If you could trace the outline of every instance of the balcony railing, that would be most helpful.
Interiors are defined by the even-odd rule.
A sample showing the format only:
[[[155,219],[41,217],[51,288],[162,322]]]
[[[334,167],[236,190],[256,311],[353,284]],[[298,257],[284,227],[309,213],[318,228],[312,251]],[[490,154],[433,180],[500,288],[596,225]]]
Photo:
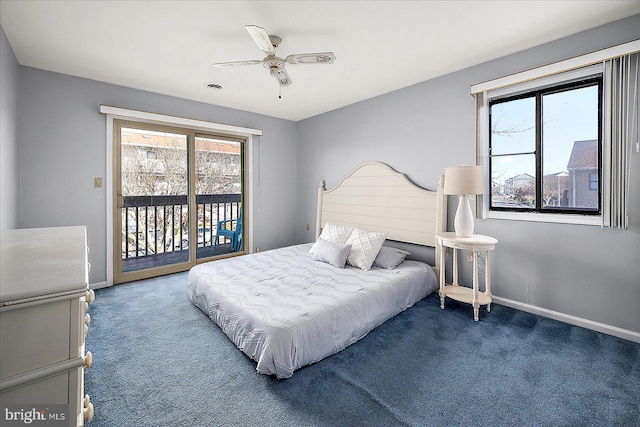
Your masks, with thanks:
[[[159,265],[166,265],[166,260],[172,258],[178,261],[188,261],[189,237],[189,214],[186,194],[173,196],[123,196],[122,221],[122,253],[123,265],[134,265],[132,261],[146,258],[165,259],[164,263]],[[208,195],[196,195],[197,222],[196,257],[200,258],[232,252],[230,241],[222,237],[216,242],[217,221],[237,219],[241,211],[241,194],[210,194]]]

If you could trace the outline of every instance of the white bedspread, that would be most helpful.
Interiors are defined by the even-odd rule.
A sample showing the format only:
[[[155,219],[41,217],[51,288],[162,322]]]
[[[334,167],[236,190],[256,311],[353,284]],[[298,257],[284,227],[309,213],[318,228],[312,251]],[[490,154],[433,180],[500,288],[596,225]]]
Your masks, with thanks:
[[[405,261],[392,271],[375,267],[367,272],[348,265],[343,269],[313,260],[308,252],[311,245],[305,244],[197,265],[189,272],[187,289],[190,300],[207,314],[245,354],[257,361],[257,371],[264,374],[274,374],[279,378],[290,378],[296,369],[318,361],[341,350],[362,338],[374,328],[433,292],[438,286],[435,273],[427,264],[415,261]]]

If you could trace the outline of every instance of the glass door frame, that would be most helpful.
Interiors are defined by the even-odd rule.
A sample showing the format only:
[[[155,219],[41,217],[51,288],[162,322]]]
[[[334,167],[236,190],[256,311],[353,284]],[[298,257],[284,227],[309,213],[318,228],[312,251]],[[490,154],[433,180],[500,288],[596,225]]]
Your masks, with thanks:
[[[248,176],[246,173],[246,166],[248,163],[248,139],[231,135],[223,135],[210,132],[204,132],[196,131],[192,152],[194,161],[191,162],[194,168],[193,178],[192,183],[193,192],[195,211],[195,225],[198,229],[196,238],[199,238],[199,217],[198,190],[195,182],[198,163],[197,148],[197,143],[199,138],[224,143],[226,142],[239,144],[240,153],[239,158],[241,159],[240,166],[240,207],[236,206],[238,216],[240,216],[240,212],[244,210],[248,196]],[[247,229],[248,222],[245,214],[241,218],[227,218],[226,213],[222,220],[229,221],[234,221],[237,228],[239,219],[242,221],[240,239],[242,243],[241,249],[238,251],[233,250],[229,252],[220,253],[219,255],[198,257],[198,246],[196,246],[195,260],[196,264],[212,260],[236,256],[248,253],[246,246],[248,232]],[[217,215],[215,224],[211,220],[209,224],[211,228],[209,235],[213,240],[213,228],[218,226],[219,216],[219,204],[223,202],[226,211],[226,204],[231,202],[230,212],[233,217],[233,202],[219,201],[216,208]],[[203,211],[203,226],[206,227],[206,204],[204,202]],[[203,250],[206,246],[206,240],[207,232],[203,230]]]
[[[196,172],[195,155],[195,137],[202,137],[229,140],[241,143],[241,201],[243,209],[247,207],[248,193],[248,175],[245,171],[249,161],[248,154],[248,137],[191,129],[168,124],[161,124],[113,118],[113,144],[112,171],[112,234],[111,238],[113,243],[113,283],[117,284],[184,271],[186,271],[197,264],[221,258],[240,255],[247,253],[246,242],[241,251],[212,257],[197,259],[196,254],[198,234],[198,213],[195,187]],[[122,195],[121,140],[122,128],[131,128],[184,135],[187,139],[187,146],[188,178],[187,191],[189,250],[189,258],[187,262],[183,262],[129,272],[122,272],[122,208],[124,204],[124,199]],[[248,215],[243,215],[242,241],[247,242]]]

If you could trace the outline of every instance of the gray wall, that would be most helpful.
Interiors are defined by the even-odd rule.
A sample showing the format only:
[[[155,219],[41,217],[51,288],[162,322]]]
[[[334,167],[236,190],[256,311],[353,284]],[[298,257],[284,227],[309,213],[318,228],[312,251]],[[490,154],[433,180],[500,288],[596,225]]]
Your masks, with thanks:
[[[253,161],[260,163],[260,210],[254,210],[254,244],[264,250],[290,244],[295,241],[295,231],[291,226],[296,217],[296,123],[289,121],[131,89],[27,67],[20,67],[19,85],[20,95],[19,137],[20,151],[20,228],[74,225],[86,225],[90,249],[91,283],[106,281],[106,190],[93,188],[93,177],[106,177],[106,116],[98,113],[101,104],[137,110],[260,129],[264,131]]]
[[[18,176],[19,171],[18,128],[18,82],[19,64],[2,28],[0,26],[0,230],[4,230],[18,228],[19,185]]]
[[[296,236],[298,242],[312,241],[314,236],[317,183],[325,178],[328,188],[335,186],[343,176],[365,161],[378,160],[387,163],[423,187],[435,189],[446,166],[475,163],[475,106],[469,90],[471,85],[628,41],[640,38],[640,14],[595,29],[422,83],[301,121],[298,125],[298,217]],[[496,220],[477,221],[476,232],[495,236],[499,242],[492,259],[493,293],[497,296],[630,330],[640,332],[640,214],[640,194],[637,190],[640,183],[640,154],[634,152],[631,161],[631,221],[629,230],[623,231],[595,227]],[[449,197],[449,230],[455,211],[455,200]],[[466,262],[463,283],[470,284],[469,269]],[[305,231],[306,223],[311,224],[311,231]]]

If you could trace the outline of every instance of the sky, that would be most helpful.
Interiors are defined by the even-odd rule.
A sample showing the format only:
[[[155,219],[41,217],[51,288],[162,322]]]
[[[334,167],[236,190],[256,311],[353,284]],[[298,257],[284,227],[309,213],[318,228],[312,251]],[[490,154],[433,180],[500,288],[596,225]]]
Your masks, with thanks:
[[[566,171],[574,141],[598,139],[598,85],[545,95],[542,102],[543,120],[543,175],[554,173]],[[530,97],[493,105],[491,113],[492,117],[492,155],[502,154],[533,153],[535,149],[535,99]],[[535,176],[535,154],[522,154],[497,157],[492,158],[492,180],[501,184],[507,179],[523,173]]]

